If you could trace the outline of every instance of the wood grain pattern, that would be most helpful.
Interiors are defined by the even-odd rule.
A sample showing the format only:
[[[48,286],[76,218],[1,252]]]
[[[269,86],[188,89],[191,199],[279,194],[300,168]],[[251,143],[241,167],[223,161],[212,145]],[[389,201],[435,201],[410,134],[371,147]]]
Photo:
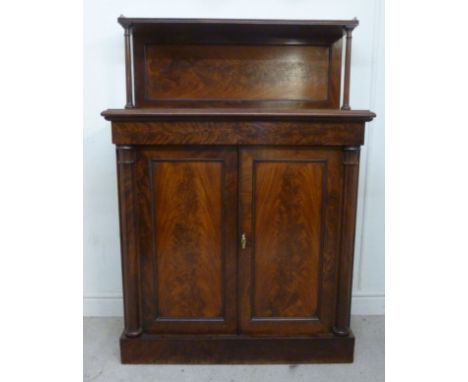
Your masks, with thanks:
[[[224,145],[289,145],[308,146],[315,145],[342,146],[343,144],[356,145],[362,144],[364,140],[364,122],[350,123],[318,122],[288,122],[280,120],[276,122],[263,122],[237,121],[233,118],[231,122],[205,122],[191,121],[167,122],[163,121],[153,122],[114,122],[112,129],[112,139],[115,144],[156,145],[175,145],[179,144],[194,145],[201,144]]]
[[[335,108],[339,106],[341,85],[341,41],[344,28],[353,28],[358,24],[356,20],[317,22],[291,21],[287,22],[250,20],[187,20],[153,19],[147,23],[142,20],[121,18],[120,22],[127,28],[132,28],[134,38],[133,53],[136,107],[204,107],[208,105],[237,107],[241,104],[275,108],[297,104],[292,107],[323,108]]]
[[[199,161],[191,160],[171,162],[164,160],[152,163],[153,190],[155,205],[156,226],[154,234],[156,241],[159,317],[222,317],[222,182],[222,161]]]
[[[314,317],[318,303],[320,252],[321,248],[323,191],[326,186],[326,173],[324,169],[325,162],[285,160],[274,161],[254,161],[254,204],[253,211],[255,219],[254,232],[255,243],[253,299],[254,303],[252,314],[256,317]]]
[[[321,101],[328,100],[329,51],[329,47],[319,46],[270,46],[208,45],[147,45],[145,49],[146,64],[145,71],[145,101],[162,100],[266,100],[279,99]]]
[[[342,151],[319,148],[312,149],[262,148],[255,147],[240,149],[240,230],[248,237],[248,245],[239,255],[240,312],[240,328],[243,333],[259,335],[307,335],[329,332],[334,323],[337,274],[336,269],[339,250],[338,235],[341,194]],[[260,170],[260,174],[253,175],[256,166]]]
[[[357,20],[247,20],[140,19],[120,17],[118,22],[125,28],[127,101],[125,109],[106,110],[101,114],[112,123],[112,140],[117,146],[119,200],[125,329],[120,341],[122,363],[242,363],[353,362],[354,337],[349,329],[359,160],[359,146],[364,143],[364,124],[376,116],[368,110],[349,110],[349,93],[351,50],[351,32],[358,24]],[[347,38],[342,109],[340,104],[343,39]]]
[[[236,240],[236,223],[237,155],[235,150],[217,149],[208,150],[175,148],[171,149],[146,148],[139,151],[138,169],[140,200],[142,213],[140,232],[142,259],[143,286],[142,291],[144,297],[143,312],[146,331],[150,333],[201,333],[205,332],[228,333],[236,329],[236,257],[232,242]]]

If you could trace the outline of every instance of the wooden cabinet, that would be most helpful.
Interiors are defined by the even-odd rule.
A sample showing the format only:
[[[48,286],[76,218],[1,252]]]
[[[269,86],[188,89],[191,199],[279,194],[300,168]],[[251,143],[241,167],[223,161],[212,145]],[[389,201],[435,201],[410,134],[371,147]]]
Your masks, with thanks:
[[[354,337],[349,328],[359,151],[364,139],[364,124],[375,116],[372,112],[349,110],[349,76],[351,32],[358,21],[265,21],[137,19],[119,18],[125,29],[127,76],[127,108],[103,111],[103,116],[112,122],[113,141],[117,146],[117,157],[125,326],[121,339],[121,357],[123,363],[212,363],[351,362],[353,357]],[[341,50],[344,35],[347,39],[345,77],[341,82]],[[339,109],[341,89],[344,105]]]

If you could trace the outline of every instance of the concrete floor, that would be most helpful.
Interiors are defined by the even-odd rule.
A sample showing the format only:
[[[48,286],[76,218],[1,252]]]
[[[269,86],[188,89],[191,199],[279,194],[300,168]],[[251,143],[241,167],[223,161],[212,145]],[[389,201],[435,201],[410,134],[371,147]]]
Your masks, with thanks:
[[[309,382],[313,381],[322,382],[340,381],[353,382],[375,382],[384,381],[384,316],[353,316],[351,325],[356,337],[355,360],[353,364],[262,365],[124,365],[120,364],[118,342],[123,326],[121,318],[84,318],[84,381],[111,382],[125,381],[138,382],[148,381],[157,382],[260,382],[264,381],[273,382]]]

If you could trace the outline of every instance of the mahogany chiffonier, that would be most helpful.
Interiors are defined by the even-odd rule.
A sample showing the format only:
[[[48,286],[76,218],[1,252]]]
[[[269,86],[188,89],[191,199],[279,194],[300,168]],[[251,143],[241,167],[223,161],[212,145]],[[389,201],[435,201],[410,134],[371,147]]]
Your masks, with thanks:
[[[122,363],[264,363],[353,362],[354,337],[350,329],[350,314],[358,175],[360,146],[364,143],[365,123],[376,116],[368,110],[351,110],[349,105],[351,34],[359,21],[200,20],[126,18],[117,19],[124,29],[126,58],[126,105],[124,109],[109,109],[101,114],[112,123],[112,139],[117,151],[117,162],[124,302],[124,331],[120,340]]]

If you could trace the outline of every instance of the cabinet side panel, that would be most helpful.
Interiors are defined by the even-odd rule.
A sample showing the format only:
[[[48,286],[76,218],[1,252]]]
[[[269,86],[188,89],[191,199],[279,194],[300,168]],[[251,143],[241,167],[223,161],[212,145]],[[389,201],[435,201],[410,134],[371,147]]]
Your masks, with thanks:
[[[322,205],[324,182],[324,168],[323,163],[300,161],[291,161],[256,162],[254,166],[254,214],[255,218],[254,285],[254,305],[253,314],[257,317],[314,317],[318,304],[319,280],[319,270],[322,228]]]
[[[222,161],[182,161],[164,162],[153,162],[152,171],[153,199],[155,222],[155,244],[157,276],[157,292],[158,317],[170,317],[174,318],[219,317],[223,316],[222,228]]]

